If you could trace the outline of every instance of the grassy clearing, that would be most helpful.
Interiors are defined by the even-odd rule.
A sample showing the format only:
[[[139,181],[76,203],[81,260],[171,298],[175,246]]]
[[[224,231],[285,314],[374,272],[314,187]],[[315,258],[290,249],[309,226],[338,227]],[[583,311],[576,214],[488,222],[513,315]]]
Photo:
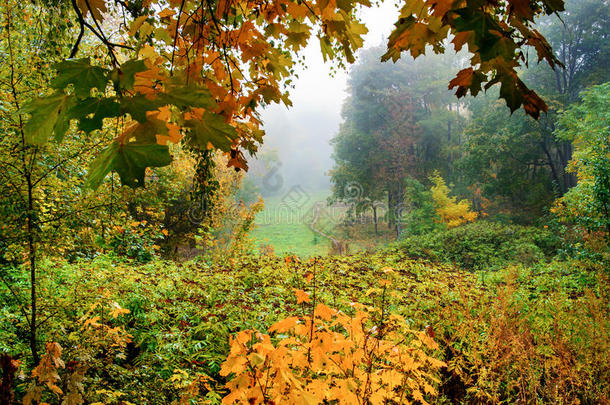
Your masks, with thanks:
[[[250,234],[257,250],[264,246],[272,246],[275,253],[280,255],[289,254],[295,254],[305,257],[328,254],[330,247],[330,241],[316,234],[309,228],[312,218],[314,204],[327,201],[328,192],[320,192],[307,195],[301,202],[282,195],[265,198],[265,209],[257,215],[255,223],[256,227]]]
[[[256,216],[256,227],[250,234],[258,251],[263,247],[272,247],[274,252],[279,255],[294,254],[304,257],[310,257],[331,253],[331,245],[330,240],[311,231],[309,225],[313,219],[314,207],[317,203],[319,207],[319,218],[315,227],[327,235],[347,244],[349,252],[372,251],[376,248],[395,240],[395,231],[388,228],[382,218],[379,219],[378,234],[375,234],[372,218],[369,212],[362,216],[355,223],[345,224],[347,207],[339,205],[328,206],[327,201],[330,191],[314,192],[302,197],[301,203],[284,195],[265,198],[265,209]]]

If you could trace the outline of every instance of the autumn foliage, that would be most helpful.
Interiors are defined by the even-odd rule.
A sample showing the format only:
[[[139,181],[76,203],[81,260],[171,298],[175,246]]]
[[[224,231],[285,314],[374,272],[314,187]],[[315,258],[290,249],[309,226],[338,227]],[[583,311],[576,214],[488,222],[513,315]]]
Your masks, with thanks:
[[[320,303],[315,306],[311,316],[289,317],[274,324],[268,330],[276,335],[275,344],[269,335],[250,330],[239,332],[232,341],[230,354],[221,369],[221,375],[234,377],[227,385],[231,392],[222,401],[227,404],[239,403],[314,404],[333,402],[340,404],[384,404],[389,402],[404,403],[413,399],[426,404],[424,397],[436,396],[437,390],[432,386],[440,381],[435,377],[436,371],[445,364],[431,356],[426,351],[438,349],[438,345],[424,332],[409,329],[403,317],[395,314],[385,314],[385,308],[373,308],[352,302],[352,314],[343,313]],[[301,290],[301,300],[309,303],[310,297]]]
[[[420,394],[427,403],[455,402],[500,404],[522,401],[604,403],[608,400],[609,327],[605,315],[608,302],[608,280],[600,267],[578,261],[513,266],[494,272],[467,273],[452,266],[409,260],[400,249],[389,249],[384,252],[301,261],[294,258],[242,256],[230,264],[189,262],[178,265],[163,261],[141,266],[102,256],[88,264],[45,266],[51,277],[42,284],[57,296],[58,308],[69,308],[52,316],[48,330],[48,351],[37,369],[22,361],[18,371],[26,380],[15,387],[18,399],[27,391],[40,394],[40,402],[59,403],[73,392],[89,403],[188,403],[192,400],[210,404],[239,402],[272,403],[323,403],[333,398],[348,403],[383,401],[387,397],[398,403],[416,402]],[[0,332],[12,340],[10,317]],[[68,334],[53,334],[61,325],[74,325]],[[61,394],[48,387],[47,381],[62,390]],[[60,287],[53,280],[63,280]]]
[[[216,149],[226,153],[229,165],[239,169],[248,169],[244,152],[255,153],[263,137],[259,110],[272,103],[291,104],[288,90],[303,48],[316,36],[324,60],[336,60],[339,66],[355,62],[354,52],[362,47],[367,27],[356,17],[359,9],[372,6],[368,0],[330,1],[306,1],[276,0],[271,2],[222,0],[171,0],[167,2],[148,0],[133,5],[102,0],[88,1],[72,0],[73,23],[80,29],[67,59],[53,65],[57,74],[39,94],[24,105],[23,112],[30,115],[22,130],[30,144],[44,144],[53,138],[60,143],[72,129],[70,121],[78,121],[76,131],[83,136],[105,128],[112,121],[115,134],[102,140],[103,147],[90,167],[88,184],[96,189],[110,172],[118,173],[123,184],[133,187],[143,186],[145,168],[168,166],[173,159],[166,144],[181,142],[203,150]],[[547,109],[546,103],[517,76],[517,67],[529,64],[524,49],[533,46],[540,61],[544,59],[553,67],[560,64],[546,40],[533,26],[535,17],[563,11],[563,1],[468,1],[406,0],[402,7],[382,60],[398,60],[405,50],[416,58],[430,48],[437,53],[445,52],[447,38],[451,38],[456,51],[468,48],[471,66],[460,71],[449,84],[458,97],[479,92],[500,83],[500,95],[512,112],[522,106],[528,114],[536,118]],[[77,58],[86,31],[105,47],[106,56],[95,62],[88,56]],[[112,40],[104,25],[115,19],[123,19]]]
[[[478,215],[476,212],[471,211],[471,204],[466,200],[457,201],[457,197],[449,197],[450,190],[441,176],[437,173],[430,178],[430,179],[434,184],[431,189],[433,199],[436,205],[437,214],[440,216],[441,222],[445,223],[450,228],[474,221]]]
[[[383,50],[359,54],[365,62],[354,70],[345,122],[335,140],[338,162],[347,163],[333,171],[338,199],[351,204],[350,217],[363,219],[370,210],[379,237],[378,220],[386,220],[399,241],[375,252],[346,254],[348,244],[332,240],[340,255],[300,260],[296,255],[277,257],[272,247],[257,250],[247,237],[264,202],[242,203],[238,190],[249,162],[264,141],[262,110],[274,103],[291,106],[290,93],[305,47],[314,42],[334,70],[354,62],[367,32],[359,11],[373,5],[369,0],[5,0],[0,7],[0,349],[1,403],[19,401],[27,405],[240,404],[571,403],[610,404],[610,343],[608,257],[610,168],[607,123],[608,83],[591,88],[577,101],[577,89],[608,78],[592,67],[607,57],[606,36],[604,18],[587,19],[586,14],[603,14],[589,2],[578,4],[589,13],[568,13],[563,29],[543,35],[557,39],[556,54],[536,26],[538,19],[564,11],[564,0],[402,0],[398,18]],[[492,195],[554,198],[559,178],[562,195],[540,229],[507,223],[534,223],[534,217],[503,216],[503,204],[493,202],[488,221],[475,221]],[[377,62],[444,52],[450,48],[462,53],[453,60],[437,57],[411,63],[378,66]],[[496,114],[496,105],[480,98],[462,104],[453,97],[475,96],[496,86],[507,115]],[[561,78],[559,72],[521,72],[536,59],[553,68],[571,64]],[[537,84],[550,106],[525,83],[543,77]],[[557,82],[560,93],[548,93],[548,79]],[[582,231],[583,239],[574,243],[565,234]],[[590,26],[573,32],[578,41],[565,38],[575,25]],[[539,193],[529,193],[531,183],[544,186]],[[452,196],[452,188],[474,203]],[[310,229],[321,223],[317,210]],[[388,199],[384,213],[376,203]],[[524,204],[542,208],[544,200]]]

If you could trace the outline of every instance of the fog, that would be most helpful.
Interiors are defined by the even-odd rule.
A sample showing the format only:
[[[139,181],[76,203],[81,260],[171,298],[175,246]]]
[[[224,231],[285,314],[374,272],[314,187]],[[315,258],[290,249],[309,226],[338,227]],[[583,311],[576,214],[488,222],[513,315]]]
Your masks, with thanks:
[[[331,186],[327,173],[332,167],[332,149],[329,142],[337,132],[340,124],[342,103],[346,96],[348,72],[338,68],[331,77],[331,62],[324,63],[318,43],[314,38],[304,51],[306,68],[300,67],[296,69],[298,76],[293,82],[294,87],[290,92],[293,105],[290,109],[282,105],[272,105],[262,112],[262,116],[266,133],[259,155],[275,151],[279,158],[279,164],[273,164],[282,180],[280,190],[271,190],[276,193],[285,192],[295,186],[301,186],[307,193],[327,189]],[[369,8],[361,12],[361,20],[366,24],[369,31],[366,35],[363,49],[378,45],[391,31],[398,15],[398,11],[393,2],[387,2],[378,7]],[[264,176],[269,170],[254,159],[250,163],[253,168],[248,175],[254,177]]]

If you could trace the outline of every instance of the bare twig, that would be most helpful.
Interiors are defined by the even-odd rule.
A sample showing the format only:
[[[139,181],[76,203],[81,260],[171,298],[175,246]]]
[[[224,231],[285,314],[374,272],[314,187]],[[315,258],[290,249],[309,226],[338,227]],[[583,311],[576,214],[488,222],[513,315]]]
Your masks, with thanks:
[[[79,18],[79,24],[87,28],[108,48],[109,54],[111,58],[114,65],[118,65],[118,61],[114,52],[114,48],[121,48],[126,49],[133,50],[133,47],[126,45],[114,43],[108,40],[105,35],[97,20],[93,17],[94,24],[97,26],[97,30],[90,24],[85,20],[75,0],[71,0],[71,3],[74,10]],[[93,13],[88,0],[85,0],[88,9],[93,16]]]
[[[176,22],[175,36],[174,38],[172,54],[171,61],[170,75],[173,75],[174,63],[174,59],[179,31],[180,24],[180,20],[185,2],[185,0],[182,0],[181,3],[178,15]]]

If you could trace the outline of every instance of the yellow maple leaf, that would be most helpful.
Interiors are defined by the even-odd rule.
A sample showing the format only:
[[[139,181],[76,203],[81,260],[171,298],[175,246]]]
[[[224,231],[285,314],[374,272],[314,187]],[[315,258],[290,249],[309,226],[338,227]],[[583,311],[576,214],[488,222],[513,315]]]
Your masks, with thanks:
[[[134,36],[138,31],[142,25],[146,20],[149,17],[146,15],[144,15],[137,18],[130,24],[129,33],[130,36]]]
[[[309,302],[311,301],[310,297],[308,293],[302,290],[298,289],[294,289],[297,300],[297,304],[299,304],[305,302]]]
[[[285,332],[291,329],[295,326],[296,326],[299,318],[297,317],[288,317],[273,324],[269,329],[270,332]]]
[[[232,373],[238,374],[245,370],[247,366],[247,358],[239,356],[231,356],[221,365],[220,374],[222,376],[226,376]]]

